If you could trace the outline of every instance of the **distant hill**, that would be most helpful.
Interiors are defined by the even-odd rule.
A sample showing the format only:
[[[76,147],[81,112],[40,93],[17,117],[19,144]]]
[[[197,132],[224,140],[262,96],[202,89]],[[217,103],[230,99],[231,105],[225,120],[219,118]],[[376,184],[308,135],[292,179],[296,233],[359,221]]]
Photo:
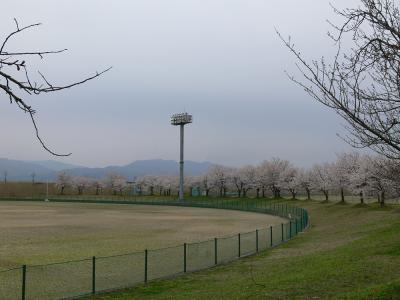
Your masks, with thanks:
[[[146,175],[179,175],[179,163],[175,161],[169,160],[153,159],[155,160],[148,160],[136,161],[130,164],[123,166],[110,166],[103,168],[77,168],[66,170],[65,171],[74,176],[85,176],[99,178],[105,177],[107,174],[115,172],[125,176],[129,179]],[[185,174],[191,176],[201,175],[213,166],[213,164],[209,162],[203,162],[185,161]]]
[[[102,168],[92,168],[77,166],[56,161],[23,161],[0,158],[0,180],[4,180],[4,173],[7,172],[7,179],[10,181],[28,181],[32,180],[31,174],[35,173],[35,181],[55,180],[59,171],[64,171],[73,176],[84,176],[96,178],[101,178],[112,172],[119,173],[129,179],[146,175],[179,175],[179,163],[175,161],[158,159],[136,161],[130,164],[123,166],[109,166]],[[209,162],[203,162],[185,161],[185,174],[191,176],[201,175],[214,165]]]
[[[83,166],[81,166],[65,163],[57,161],[49,160],[46,160],[42,161],[27,161],[28,163],[32,163],[46,168],[55,171],[59,171],[67,169],[79,168]]]
[[[4,181],[4,173],[7,172],[7,180],[12,181],[32,181],[31,173],[35,173],[35,180],[40,181],[40,180],[53,179],[55,176],[55,171],[38,164],[31,162],[20,161],[16,160],[12,160],[4,158],[0,158],[0,179]]]

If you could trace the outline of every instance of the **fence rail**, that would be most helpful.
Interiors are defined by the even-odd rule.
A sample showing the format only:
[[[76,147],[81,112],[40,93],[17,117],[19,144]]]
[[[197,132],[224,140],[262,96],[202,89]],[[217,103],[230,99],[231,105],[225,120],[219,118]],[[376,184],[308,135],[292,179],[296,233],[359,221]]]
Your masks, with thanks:
[[[74,261],[42,265],[24,265],[19,268],[0,271],[0,299],[27,299],[69,299],[105,291],[115,290],[133,286],[153,280],[205,269],[221,264],[228,263],[241,257],[251,255],[263,250],[274,247],[292,238],[305,229],[309,223],[308,213],[305,209],[285,204],[270,203],[266,200],[201,200],[179,201],[163,200],[110,201],[61,199],[57,198],[49,201],[57,202],[102,203],[160,205],[212,208],[238,210],[263,213],[282,217],[286,219],[284,223],[226,237],[218,237],[205,241],[193,243],[186,243],[173,247],[143,251],[115,256],[101,257],[95,257]]]

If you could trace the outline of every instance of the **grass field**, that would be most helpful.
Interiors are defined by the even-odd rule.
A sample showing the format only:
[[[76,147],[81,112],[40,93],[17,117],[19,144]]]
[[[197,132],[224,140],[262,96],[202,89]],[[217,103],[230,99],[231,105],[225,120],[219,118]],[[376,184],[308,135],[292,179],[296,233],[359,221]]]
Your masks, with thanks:
[[[310,212],[312,226],[308,231],[285,244],[255,256],[240,260],[231,264],[173,279],[158,281],[120,292],[85,298],[100,300],[117,299],[121,300],[130,299],[383,299],[400,299],[400,206],[383,209],[374,206],[344,205],[306,201],[296,201],[295,204],[305,207]]]
[[[122,254],[147,249],[155,249],[190,242],[201,241],[221,236],[246,232],[276,224],[280,224],[283,220],[277,217],[260,214],[235,211],[210,209],[160,206],[65,203],[37,202],[2,202],[0,204],[0,269],[10,268],[26,264],[41,264],[86,258],[93,256],[104,256]]]

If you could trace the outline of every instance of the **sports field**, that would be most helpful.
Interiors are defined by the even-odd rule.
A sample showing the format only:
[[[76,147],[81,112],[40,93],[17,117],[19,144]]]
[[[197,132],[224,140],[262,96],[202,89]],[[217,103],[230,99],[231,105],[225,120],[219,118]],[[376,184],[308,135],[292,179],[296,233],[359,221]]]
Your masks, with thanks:
[[[251,231],[284,222],[281,218],[261,214],[227,210],[162,206],[128,205],[96,204],[33,202],[0,202],[0,269],[15,267],[24,264],[41,264],[85,258],[93,256],[105,256],[132,252],[145,249],[153,249],[190,242],[201,241],[217,237]]]

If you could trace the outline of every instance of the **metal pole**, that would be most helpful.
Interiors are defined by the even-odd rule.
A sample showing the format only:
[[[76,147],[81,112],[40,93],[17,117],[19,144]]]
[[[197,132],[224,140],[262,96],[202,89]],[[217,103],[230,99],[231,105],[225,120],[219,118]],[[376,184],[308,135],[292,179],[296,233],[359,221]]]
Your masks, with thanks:
[[[25,298],[26,288],[26,265],[23,265],[22,268],[22,293],[21,297],[22,295],[22,300],[25,300],[26,296]]]
[[[256,231],[256,252],[259,252],[259,232],[257,228]]]
[[[238,257],[241,257],[241,235],[239,232],[238,237]]]
[[[270,245],[272,248],[273,244],[273,229],[271,225],[270,227]]]
[[[214,240],[214,255],[215,260],[214,262],[216,266],[218,263],[218,240],[216,237]]]
[[[143,267],[145,267],[144,274],[144,282],[147,283],[148,279],[148,251],[146,248],[145,253],[144,262],[145,266]]]
[[[188,272],[187,271],[187,245],[188,244],[184,243],[184,273]]]
[[[94,295],[96,291],[96,259],[94,255],[92,258],[92,294]]]
[[[184,200],[184,124],[181,124],[180,127],[180,179],[179,196],[179,200],[182,201]]]

